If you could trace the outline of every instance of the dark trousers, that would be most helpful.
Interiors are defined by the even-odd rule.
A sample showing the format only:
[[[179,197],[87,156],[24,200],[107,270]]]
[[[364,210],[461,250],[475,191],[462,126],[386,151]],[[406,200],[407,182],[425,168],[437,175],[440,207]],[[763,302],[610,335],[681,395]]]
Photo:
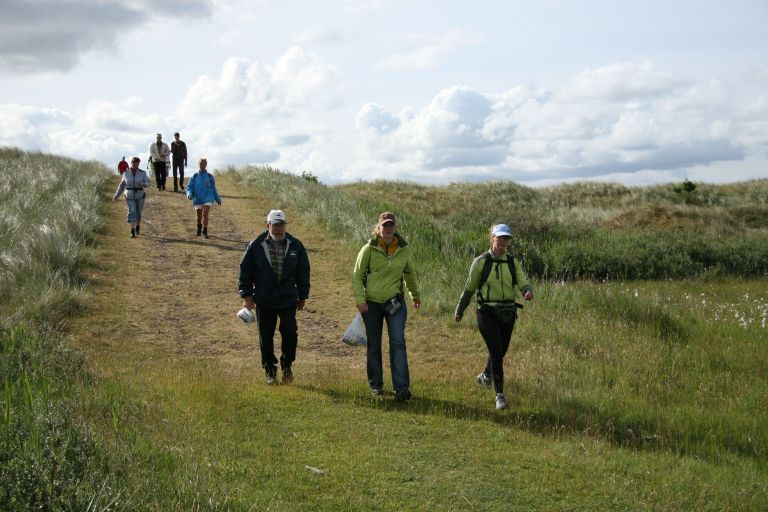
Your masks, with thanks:
[[[184,182],[184,159],[178,159],[177,161],[174,157],[172,167],[174,182],[174,191],[178,190],[177,189],[177,171],[179,179],[180,178],[178,183],[183,190]]]
[[[512,332],[514,327],[514,321],[507,323],[499,321],[493,313],[489,312],[481,312],[478,308],[477,315],[477,325],[487,347],[489,355],[485,369],[484,374],[491,377],[494,385],[494,389],[496,393],[503,393],[504,385],[504,378],[503,359],[507,352],[510,344]]]
[[[153,167],[157,185],[158,189],[164,189],[165,187],[167,175],[167,163],[163,161],[163,162],[158,161],[153,163]]]
[[[268,372],[272,372],[279,361],[274,355],[274,335],[279,318],[279,330],[281,337],[281,356],[279,360],[281,368],[289,368],[295,359],[298,339],[296,316],[296,305],[282,309],[275,309],[259,304],[256,309],[259,334],[259,342],[262,359],[262,367]]]

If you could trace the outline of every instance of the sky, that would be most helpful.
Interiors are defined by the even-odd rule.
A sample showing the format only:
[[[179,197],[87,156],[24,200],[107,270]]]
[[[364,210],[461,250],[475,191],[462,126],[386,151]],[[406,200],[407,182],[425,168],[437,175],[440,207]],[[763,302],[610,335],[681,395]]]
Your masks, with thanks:
[[[0,145],[104,162],[114,169],[121,156],[141,156],[143,165],[158,131],[169,144],[177,130],[189,148],[190,168],[203,156],[213,169],[249,164],[264,165],[294,173],[308,172],[329,184],[388,178],[437,185],[467,181],[510,180],[533,186],[588,180],[637,185],[691,181],[722,183],[768,177],[768,3],[764,0],[583,0],[577,1],[447,0],[0,0]]]

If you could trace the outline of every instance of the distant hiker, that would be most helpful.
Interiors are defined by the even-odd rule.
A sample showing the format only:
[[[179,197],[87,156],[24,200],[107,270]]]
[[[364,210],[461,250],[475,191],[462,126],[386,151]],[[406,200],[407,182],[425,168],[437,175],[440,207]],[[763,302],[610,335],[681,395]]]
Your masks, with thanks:
[[[162,140],[162,135],[158,132],[156,135],[156,142],[152,143],[149,148],[149,151],[152,162],[153,168],[158,190],[165,190],[167,174],[167,167],[169,163],[170,148]]]
[[[128,162],[126,161],[125,156],[123,156],[121,161],[119,162],[117,167],[118,171],[121,176],[128,170],[129,166]]]
[[[144,203],[146,195],[145,189],[150,186],[150,182],[149,177],[146,172],[138,167],[140,160],[138,157],[133,157],[131,161],[130,169],[123,174],[122,179],[113,198],[115,202],[119,196],[124,193],[127,201],[128,209],[128,216],[127,221],[131,226],[131,238],[135,238],[140,232],[140,228]]]
[[[404,295],[404,282],[407,287],[415,309],[421,305],[416,279],[411,246],[397,233],[396,216],[388,211],[380,214],[372,239],[358,252],[353,273],[353,286],[356,305],[364,320],[367,336],[367,376],[372,398],[383,395],[383,372],[381,342],[384,320],[388,327],[390,364],[396,401],[408,401],[411,395],[405,336],[405,327],[407,316],[407,307]]]
[[[199,160],[199,171],[193,175],[188,185],[186,193],[188,199],[192,200],[196,211],[197,223],[197,236],[203,234],[205,238],[209,238],[208,231],[208,222],[210,209],[214,201],[221,206],[222,201],[216,188],[214,176],[207,172],[207,160],[203,158]]]
[[[532,288],[519,262],[508,249],[512,234],[510,228],[505,224],[496,224],[491,227],[490,232],[491,246],[490,250],[475,258],[471,265],[464,291],[456,307],[454,319],[459,323],[474,294],[477,294],[477,325],[487,347],[489,355],[485,368],[475,379],[486,388],[494,385],[496,410],[506,409],[508,403],[504,393],[503,359],[507,352],[516,318],[518,309],[523,307],[515,301],[518,289],[528,301],[533,299]]]
[[[178,191],[178,185],[180,185],[181,190],[184,190],[184,171],[187,166],[187,151],[186,144],[180,140],[180,135],[177,131],[174,135],[175,140],[171,144],[172,161],[173,167],[174,192]],[[177,172],[180,179],[177,184]]]
[[[239,290],[245,308],[251,310],[256,309],[262,365],[266,373],[266,384],[276,384],[277,360],[274,354],[274,335],[278,319],[281,338],[281,355],[279,360],[282,371],[282,382],[287,385],[293,381],[292,364],[296,358],[296,351],[298,339],[296,312],[303,309],[310,290],[310,265],[306,250],[301,242],[286,231],[286,218],[283,210],[271,210],[267,217],[267,229],[249,244],[240,263]]]

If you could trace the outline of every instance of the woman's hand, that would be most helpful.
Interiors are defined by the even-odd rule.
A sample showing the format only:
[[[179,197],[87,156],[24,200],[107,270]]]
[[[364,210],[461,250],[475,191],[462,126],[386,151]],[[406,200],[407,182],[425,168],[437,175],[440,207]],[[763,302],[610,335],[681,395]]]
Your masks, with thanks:
[[[524,299],[528,301],[530,301],[533,299],[533,295],[531,291],[529,289],[524,295]]]
[[[454,318],[455,322],[459,323],[461,321],[462,317],[459,315],[455,315]]]
[[[420,299],[414,299],[413,301],[413,305],[414,309],[419,309],[421,304],[421,303]]]
[[[365,315],[367,313],[368,309],[367,303],[362,303],[357,305],[357,308],[361,315]]]

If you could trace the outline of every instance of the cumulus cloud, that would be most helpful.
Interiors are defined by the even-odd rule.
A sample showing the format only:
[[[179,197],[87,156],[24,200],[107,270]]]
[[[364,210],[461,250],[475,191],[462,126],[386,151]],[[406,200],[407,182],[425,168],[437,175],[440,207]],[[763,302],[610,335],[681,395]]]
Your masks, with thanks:
[[[581,72],[557,92],[518,86],[499,94],[480,92],[467,87],[454,86],[439,92],[427,106],[413,114],[393,114],[380,105],[366,104],[357,113],[356,126],[366,141],[360,152],[360,172],[431,181],[501,177],[525,181],[603,176],[616,173],[659,172],[745,159],[748,155],[747,148],[759,144],[767,150],[768,97],[763,91],[747,96],[722,81],[695,83],[658,70],[648,63],[623,63]]]
[[[11,104],[7,105],[0,105],[0,117],[4,120],[0,129],[0,146],[15,146],[27,149],[43,151],[50,151],[50,141],[48,135],[48,129],[52,127],[60,127],[72,125],[72,117],[62,110]]]
[[[179,107],[181,113],[189,116],[210,115],[232,119],[246,114],[260,116],[275,115],[301,108],[313,110],[332,108],[341,104],[341,83],[336,66],[322,62],[315,56],[305,52],[301,47],[292,47],[273,64],[230,56],[224,63],[218,80],[203,75],[189,88]]]
[[[355,120],[355,126],[360,130],[366,131],[371,130],[378,133],[387,133],[400,127],[400,119],[397,117],[387,112],[380,106],[374,103],[366,103],[357,114]]]
[[[118,33],[124,32],[125,27],[139,26],[159,16],[169,15],[186,17],[191,16],[197,17],[210,15],[212,0],[166,0],[159,2],[144,0],[105,2],[101,0],[7,0],[3,2],[0,20],[0,68],[7,71],[30,73],[46,71],[67,71],[76,66],[83,54],[92,51],[116,48]]]

